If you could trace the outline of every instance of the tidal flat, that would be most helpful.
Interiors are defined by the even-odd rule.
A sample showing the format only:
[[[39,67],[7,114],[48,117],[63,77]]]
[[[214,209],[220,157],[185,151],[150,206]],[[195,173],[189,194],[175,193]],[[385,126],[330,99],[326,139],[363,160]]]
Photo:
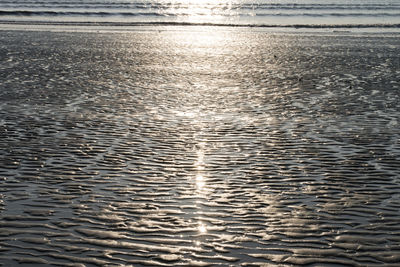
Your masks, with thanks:
[[[399,34],[317,33],[283,33],[244,28],[234,29],[219,27],[149,27],[132,31],[71,32],[31,31],[1,31],[0,40],[0,265],[55,266],[400,266],[400,126],[400,51]]]

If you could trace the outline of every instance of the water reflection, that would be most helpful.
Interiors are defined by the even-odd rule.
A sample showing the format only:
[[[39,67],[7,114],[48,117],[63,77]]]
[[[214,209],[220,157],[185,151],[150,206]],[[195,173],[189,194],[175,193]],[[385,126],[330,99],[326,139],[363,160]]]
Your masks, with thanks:
[[[399,133],[395,122],[399,112],[399,97],[396,93],[398,61],[399,50],[395,38],[370,37],[340,38],[334,35],[273,35],[262,32],[206,28],[104,34],[11,32],[0,36],[5,62],[2,66],[5,90],[1,91],[0,116],[0,193],[1,263],[10,267],[22,263],[41,265],[202,266],[213,265],[260,266],[264,264],[357,266],[397,264],[399,207],[398,178]],[[23,39],[25,46],[16,46]]]
[[[194,192],[196,200],[196,215],[199,221],[197,229],[200,235],[205,234],[207,231],[206,225],[204,223],[201,219],[204,215],[204,211],[203,202],[206,201],[205,195],[206,193],[206,181],[204,176],[206,173],[205,166],[206,168],[205,159],[205,148],[207,144],[204,142],[200,142],[195,146],[196,150],[196,160],[194,164],[195,170],[195,179],[194,181],[195,185]],[[197,242],[198,240],[194,241]]]
[[[203,174],[197,174],[196,177],[196,186],[198,190],[204,189],[202,188],[205,186],[205,182]]]
[[[167,0],[166,8],[161,12],[164,14],[172,14],[176,15],[176,21],[180,22],[197,23],[214,23],[225,22],[230,19],[232,21],[234,15],[238,14],[237,9],[236,11],[232,9],[232,1],[228,0],[219,1],[201,0],[174,0],[172,2]]]
[[[202,234],[206,233],[207,231],[206,226],[201,222],[200,221],[198,228],[199,233]]]
[[[204,160],[204,151],[205,143],[198,143],[200,144],[196,145],[197,150],[196,153],[197,158],[196,159],[195,166],[198,171],[204,170],[205,165]]]

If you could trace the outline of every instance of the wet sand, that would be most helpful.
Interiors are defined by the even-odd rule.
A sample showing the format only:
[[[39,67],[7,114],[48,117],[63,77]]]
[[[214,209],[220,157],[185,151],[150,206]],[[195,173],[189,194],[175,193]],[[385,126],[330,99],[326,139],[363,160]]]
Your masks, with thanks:
[[[0,265],[117,266],[276,266],[400,266],[400,233],[400,104],[400,51],[398,35],[370,35],[339,33],[312,34],[278,33],[245,29],[170,27],[124,32],[91,32],[1,31],[0,39]]]

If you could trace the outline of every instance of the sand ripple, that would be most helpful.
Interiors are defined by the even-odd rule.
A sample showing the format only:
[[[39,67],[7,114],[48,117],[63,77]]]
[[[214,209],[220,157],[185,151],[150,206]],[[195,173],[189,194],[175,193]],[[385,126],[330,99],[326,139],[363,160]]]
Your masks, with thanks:
[[[17,265],[107,266],[122,265],[147,266],[268,266],[268,264],[320,266],[399,266],[400,205],[399,84],[400,54],[397,37],[281,34],[196,28],[195,32],[185,31],[110,33],[3,32],[0,39],[0,262],[7,266]]]

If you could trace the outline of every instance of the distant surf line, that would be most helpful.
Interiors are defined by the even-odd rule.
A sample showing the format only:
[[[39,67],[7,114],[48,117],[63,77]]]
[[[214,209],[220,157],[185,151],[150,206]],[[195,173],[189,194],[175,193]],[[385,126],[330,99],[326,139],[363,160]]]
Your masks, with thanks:
[[[130,12],[126,11],[118,12],[92,11],[55,11],[51,10],[45,11],[19,10],[0,10],[0,16],[49,16],[53,17],[60,16],[87,16],[110,17],[120,16],[125,17],[177,17],[195,15],[209,15],[206,13],[194,13],[194,14],[182,12],[172,12],[168,13],[164,12]],[[327,13],[307,13],[303,12],[297,13],[256,13],[240,13],[234,16],[241,17],[268,17],[266,16],[275,17],[349,17],[399,17],[400,13],[390,13],[386,12],[376,13],[360,13],[356,12],[346,13],[335,12]],[[217,15],[220,16],[231,17],[231,14],[218,13]]]
[[[400,23],[396,24],[326,24],[259,24],[221,23],[199,22],[171,22],[167,21],[131,22],[97,22],[85,21],[81,22],[71,21],[23,21],[17,21],[9,20],[1,21],[0,19],[0,24],[21,25],[38,25],[80,26],[112,26],[116,27],[143,26],[205,26],[228,27],[239,27],[262,28],[290,28],[327,29],[346,28],[350,29],[353,28],[357,29],[376,28],[389,28],[400,29]]]

